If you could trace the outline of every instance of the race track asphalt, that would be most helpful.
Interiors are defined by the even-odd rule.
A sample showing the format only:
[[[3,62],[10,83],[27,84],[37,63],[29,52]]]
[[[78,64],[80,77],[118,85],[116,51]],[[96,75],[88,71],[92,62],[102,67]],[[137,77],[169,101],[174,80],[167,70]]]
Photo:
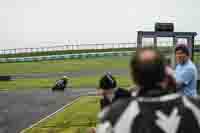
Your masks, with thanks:
[[[18,133],[36,122],[53,113],[64,106],[65,105],[71,102],[77,98],[82,95],[86,95],[89,93],[93,93],[97,91],[93,88],[88,89],[90,88],[73,89],[69,88],[67,89],[63,92],[53,92],[49,89],[46,89],[42,90],[35,88],[37,89],[33,89],[25,91],[0,91],[0,133]],[[11,75],[13,79],[30,78],[43,78],[60,77],[64,75],[68,75],[70,77],[74,77],[94,75],[103,75],[104,71],[99,70],[101,71],[96,70],[98,71],[81,71],[77,72],[55,73],[51,73],[29,74],[23,74]],[[128,77],[128,69],[120,69],[112,70],[114,69],[109,70],[108,68],[107,73],[108,71],[115,75],[127,75]]]
[[[59,78],[63,76],[75,77],[86,76],[102,75],[106,72],[110,72],[114,75],[128,75],[129,71],[128,69],[111,69],[113,68],[109,69],[105,70],[107,71],[103,70],[94,70],[96,71],[92,70],[82,71],[72,72],[68,72],[52,73],[38,73],[22,74],[11,74],[9,75],[13,78],[11,79],[22,79],[39,78]]]
[[[82,89],[67,89],[63,92],[53,92],[49,89],[50,90],[42,90],[20,91],[1,91],[0,94],[0,133],[18,133],[25,128],[26,128],[45,117],[53,113],[65,105],[69,103],[74,100],[81,95],[87,95],[88,92],[94,92],[97,90],[93,89],[89,89],[86,88]]]

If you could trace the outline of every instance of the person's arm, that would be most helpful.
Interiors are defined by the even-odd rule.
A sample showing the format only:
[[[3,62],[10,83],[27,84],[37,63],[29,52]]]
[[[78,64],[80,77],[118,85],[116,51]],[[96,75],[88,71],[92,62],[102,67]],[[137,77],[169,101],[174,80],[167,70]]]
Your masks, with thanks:
[[[127,90],[122,88],[118,88],[114,93],[114,97],[112,101],[114,102],[118,100],[118,99],[125,98],[130,98],[131,96],[131,92]]]
[[[176,81],[176,89],[180,89],[185,87],[187,85],[185,83],[180,81]]]
[[[100,121],[100,123],[98,124],[96,132],[99,133],[113,133],[113,127],[115,127],[115,125],[120,118],[122,114],[126,109],[128,107],[131,100],[131,98],[127,99],[121,99],[112,104],[110,105],[112,106],[107,107],[104,109],[103,110],[103,111],[99,113],[98,117]]]
[[[88,129],[88,133],[96,133],[96,128],[95,127],[91,127]]]
[[[105,107],[106,107],[110,105],[112,103],[105,97],[104,97],[100,99],[100,107],[102,111]]]
[[[176,80],[177,88],[181,89],[182,88],[186,86],[193,80],[194,80],[194,70],[190,68],[186,69],[183,73],[179,74],[177,71],[176,74]]]
[[[165,70],[167,77],[166,75],[167,83],[167,87],[169,88],[176,89],[177,83],[176,85],[175,73],[173,69],[171,68],[173,67],[167,66],[166,67],[166,72]]]

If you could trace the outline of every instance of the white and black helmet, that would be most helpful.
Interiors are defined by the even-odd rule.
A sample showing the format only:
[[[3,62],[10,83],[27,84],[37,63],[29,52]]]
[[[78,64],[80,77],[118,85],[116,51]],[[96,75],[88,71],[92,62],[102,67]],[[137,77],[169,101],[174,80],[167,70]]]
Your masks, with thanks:
[[[113,89],[116,88],[117,84],[116,80],[115,79],[111,74],[112,73],[107,72],[107,73],[103,75],[100,79],[99,86],[99,88],[107,90],[109,89]]]

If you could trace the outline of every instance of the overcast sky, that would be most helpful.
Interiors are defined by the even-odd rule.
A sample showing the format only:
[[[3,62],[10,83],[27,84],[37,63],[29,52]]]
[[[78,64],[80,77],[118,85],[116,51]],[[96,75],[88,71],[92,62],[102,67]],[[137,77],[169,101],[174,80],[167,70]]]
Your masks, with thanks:
[[[155,22],[175,22],[175,31],[193,31],[200,32],[200,0],[125,0],[0,0],[0,49],[5,48],[28,47],[37,47],[45,44],[39,43],[49,41],[60,42],[64,42],[68,40],[80,40],[81,42],[120,41],[136,41],[136,30],[153,30]]]

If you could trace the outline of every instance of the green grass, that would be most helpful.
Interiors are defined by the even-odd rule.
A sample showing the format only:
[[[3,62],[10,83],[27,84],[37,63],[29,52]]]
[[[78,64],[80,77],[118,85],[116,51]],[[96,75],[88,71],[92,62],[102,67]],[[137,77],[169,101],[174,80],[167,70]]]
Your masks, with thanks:
[[[121,69],[126,68],[124,69],[128,69],[129,62],[130,58],[130,56],[125,56],[121,57],[117,56],[119,57],[100,57],[96,58],[80,59],[71,59],[52,61],[30,62],[7,63],[0,63],[0,74],[14,74],[33,73],[48,73],[67,72],[81,71],[88,70],[105,70],[105,71],[109,68],[116,69],[120,68]],[[200,58],[199,53],[195,53],[195,62],[199,62]]]
[[[63,111],[50,118],[31,129],[28,129],[24,132],[27,133],[87,133],[88,126],[89,127],[96,126],[97,120],[97,114],[99,111],[99,97],[90,96],[88,97],[83,97],[75,103],[70,106]]]
[[[34,73],[50,73],[65,72],[69,72],[89,70],[106,70],[109,68],[115,69],[122,68],[128,68],[128,67],[130,56],[124,56],[122,57],[104,57],[85,59],[71,59],[55,61],[49,61],[33,62],[5,63],[0,63],[0,74],[15,74]]]
[[[194,56],[194,62],[198,64],[200,64],[200,53],[195,53]]]
[[[74,59],[59,61],[48,61],[36,62],[14,63],[1,63],[0,66],[0,74],[7,74],[28,73],[48,73],[67,72],[90,71],[102,70],[106,71],[109,69],[129,69],[129,62],[130,58],[129,56],[125,56],[123,57],[106,57],[87,59]],[[50,78],[46,79],[19,79],[12,81],[0,81],[0,90],[22,90],[27,89],[25,90],[39,88],[37,89],[46,88],[51,88],[53,84],[54,84],[56,79],[54,78]],[[94,76],[88,76],[73,78],[70,81],[73,88],[97,87],[97,84],[99,79],[101,75],[96,75]],[[121,76],[116,78],[122,81],[117,82],[121,85],[119,86],[123,86],[127,87],[131,83],[129,79],[129,78],[128,74],[127,76]],[[199,62],[200,58],[199,53],[195,53],[195,62]]]
[[[97,71],[99,70],[106,71],[109,69],[128,69],[129,62],[130,56],[124,56],[122,57],[106,57],[87,59],[73,59],[58,61],[49,61],[35,62],[13,63],[1,63],[0,66],[0,72],[2,75],[11,74],[16,74],[37,73],[48,73],[69,72],[90,71]],[[54,78],[49,78],[45,79],[18,79],[11,81],[0,81],[0,90],[21,90],[51,88],[55,82],[57,80]],[[74,88],[85,88],[87,87],[92,88],[97,87],[98,82],[101,75],[97,75],[93,76],[88,76],[78,77],[70,79],[70,86]],[[121,76],[116,78],[120,80],[119,83],[123,86],[127,86],[131,83],[128,79],[128,75],[126,76]]]
[[[52,87],[57,79],[53,78],[49,78],[47,79],[19,79],[11,81],[0,81],[0,90],[25,90],[42,89],[48,89]],[[69,82],[70,86],[70,87],[75,88],[96,88],[98,87],[98,83],[101,75],[97,75],[93,76],[87,76],[77,77],[71,78]],[[120,87],[127,87],[131,85],[131,81],[128,76],[129,75],[125,76],[115,76]]]

